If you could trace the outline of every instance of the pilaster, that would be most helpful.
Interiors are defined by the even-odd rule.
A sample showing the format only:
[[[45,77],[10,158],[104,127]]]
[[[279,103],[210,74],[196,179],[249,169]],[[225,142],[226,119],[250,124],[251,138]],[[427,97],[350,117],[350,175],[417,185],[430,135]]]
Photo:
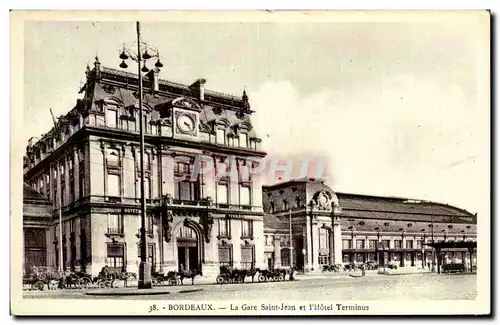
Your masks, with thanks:
[[[319,231],[317,222],[313,221],[312,228],[312,233],[314,234],[312,237],[312,262],[313,270],[315,271],[319,271]]]
[[[308,271],[312,270],[313,266],[312,261],[312,240],[311,227],[311,223],[310,216],[306,216],[306,238],[307,256],[305,257],[306,261],[306,270]]]
[[[241,221],[237,219],[231,219],[231,242],[233,246],[233,267],[236,268],[240,268],[241,264],[241,244],[242,246],[241,239]]]
[[[335,222],[333,228],[333,248],[332,250],[334,254],[334,257],[332,261],[333,264],[342,264],[342,240],[341,227],[340,223]]]

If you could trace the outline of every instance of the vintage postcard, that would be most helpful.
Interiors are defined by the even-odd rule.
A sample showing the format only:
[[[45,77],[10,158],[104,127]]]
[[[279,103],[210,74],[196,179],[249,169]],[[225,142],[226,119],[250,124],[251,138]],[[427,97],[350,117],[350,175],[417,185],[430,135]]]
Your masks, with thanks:
[[[157,316],[212,315],[250,316],[301,315],[489,315],[490,309],[490,13],[486,11],[343,12],[339,11],[143,12],[70,12],[12,11],[11,16],[12,161],[11,168],[11,314],[16,315],[153,315]]]

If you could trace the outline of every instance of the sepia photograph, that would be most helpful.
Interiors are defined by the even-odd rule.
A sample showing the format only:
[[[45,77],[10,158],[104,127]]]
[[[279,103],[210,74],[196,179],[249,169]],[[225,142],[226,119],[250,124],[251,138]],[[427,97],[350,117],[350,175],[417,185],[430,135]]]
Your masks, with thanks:
[[[11,314],[16,315],[135,315],[180,316],[393,315],[490,314],[490,109],[490,13],[486,11],[353,11],[127,12],[11,11],[11,255]]]

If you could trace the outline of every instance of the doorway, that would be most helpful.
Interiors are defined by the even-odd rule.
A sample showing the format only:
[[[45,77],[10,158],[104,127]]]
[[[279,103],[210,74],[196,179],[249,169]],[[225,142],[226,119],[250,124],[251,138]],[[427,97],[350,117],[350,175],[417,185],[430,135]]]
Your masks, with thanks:
[[[182,226],[179,230],[177,236],[177,257],[178,270],[180,271],[183,269],[192,271],[196,273],[201,273],[199,254],[198,240],[196,232],[190,227]]]

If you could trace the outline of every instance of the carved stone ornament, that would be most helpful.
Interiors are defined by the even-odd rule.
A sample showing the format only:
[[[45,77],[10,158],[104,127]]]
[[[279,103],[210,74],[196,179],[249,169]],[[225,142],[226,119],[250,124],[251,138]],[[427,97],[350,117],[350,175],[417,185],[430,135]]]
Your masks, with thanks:
[[[173,215],[171,211],[167,211],[164,215],[163,225],[164,229],[163,228],[165,240],[168,244],[171,241],[172,237],[172,231]]]
[[[177,107],[181,108],[185,108],[188,109],[201,111],[201,109],[200,105],[193,100],[189,98],[184,97],[180,97],[172,101],[171,105]]]
[[[204,235],[206,243],[210,243],[211,241],[211,237],[212,229],[214,222],[213,217],[211,213],[207,212],[207,213],[202,215],[201,220],[202,225],[203,227]]]
[[[115,93],[115,88],[113,86],[109,85],[105,85],[104,84],[103,89],[106,93],[113,94]]]
[[[319,210],[331,210],[331,198],[330,194],[324,191],[321,191],[317,196],[315,202]]]

